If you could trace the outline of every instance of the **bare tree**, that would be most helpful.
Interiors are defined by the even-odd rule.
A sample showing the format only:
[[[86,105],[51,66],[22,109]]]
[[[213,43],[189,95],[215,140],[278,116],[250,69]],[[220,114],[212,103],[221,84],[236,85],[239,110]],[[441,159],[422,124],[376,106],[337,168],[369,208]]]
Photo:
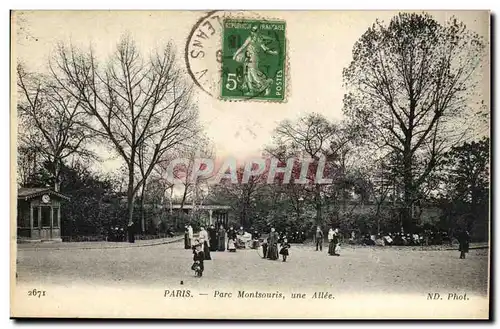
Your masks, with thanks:
[[[62,88],[54,83],[51,78],[46,76],[27,72],[22,65],[17,65],[18,104],[17,102],[20,132],[19,137],[21,146],[28,147],[33,152],[40,155],[42,159],[50,163],[54,180],[54,189],[59,192],[60,184],[60,172],[63,161],[70,156],[77,155],[85,157],[94,155],[85,146],[91,135],[85,127],[86,114],[80,102],[72,97]]]
[[[417,14],[401,13],[393,18],[387,27],[378,21],[369,28],[354,45],[352,62],[343,72],[345,84],[349,88],[344,100],[344,111],[348,118],[366,130],[366,139],[397,153],[401,163],[400,174],[403,181],[404,196],[403,205],[403,221],[406,227],[411,226],[411,209],[419,194],[419,188],[440,161],[445,150],[465,136],[465,132],[458,123],[457,118],[468,111],[477,81],[474,74],[481,63],[485,45],[482,39],[475,33],[466,29],[464,24],[452,18],[444,25],[440,24],[428,14]]]
[[[193,209],[191,213],[194,216],[196,204],[199,200],[199,196],[202,195],[202,186],[207,188],[206,184],[208,180],[212,178],[212,175],[208,176],[197,176],[193,181],[192,176],[194,170],[201,170],[204,168],[195,168],[198,160],[204,158],[214,160],[215,152],[213,143],[205,136],[199,134],[196,138],[191,141],[189,146],[179,151],[179,156],[187,160],[185,171],[174,171],[174,178],[182,181],[183,185],[183,193],[180,206],[181,212],[188,198],[190,198],[192,203]],[[182,173],[182,177],[178,174]]]
[[[325,172],[329,173],[330,177],[334,176],[338,178],[342,173],[341,163],[339,161],[350,140],[347,130],[343,129],[340,125],[335,125],[322,116],[317,114],[311,114],[301,118],[296,122],[285,120],[277,127],[274,133],[274,145],[279,145],[279,148],[267,147],[266,152],[282,161],[286,161],[285,156],[293,156],[309,158],[313,161],[309,169],[312,172],[307,175],[309,182],[305,187],[306,191],[313,195],[313,201],[316,211],[316,223],[321,225],[322,221],[323,193],[324,186],[316,182],[315,167],[322,156],[325,158]],[[297,191],[293,191],[297,197],[296,201],[297,211],[298,213],[300,205],[299,201],[300,195]]]
[[[90,125],[94,133],[107,139],[126,164],[128,171],[127,204],[129,225],[133,225],[134,198],[137,192],[150,175],[155,166],[166,152],[196,134],[198,130],[197,120],[198,112],[192,98],[192,86],[186,83],[182,72],[177,65],[174,46],[169,42],[161,51],[154,51],[146,60],[141,57],[135,43],[126,35],[119,42],[107,65],[101,67],[92,49],[82,52],[73,47],[59,46],[55,60],[50,65],[53,76],[80,104],[93,119]],[[139,179],[135,179],[141,151],[145,153],[143,173]]]

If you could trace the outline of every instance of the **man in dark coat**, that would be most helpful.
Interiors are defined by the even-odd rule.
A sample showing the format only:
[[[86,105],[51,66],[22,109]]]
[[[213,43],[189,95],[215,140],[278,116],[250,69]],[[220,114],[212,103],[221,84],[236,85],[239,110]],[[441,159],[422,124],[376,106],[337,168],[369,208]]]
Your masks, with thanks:
[[[273,260],[279,259],[278,258],[278,244],[279,236],[277,232],[276,232],[274,228],[271,228],[271,231],[269,235],[268,240],[267,258]]]
[[[135,243],[135,227],[134,223],[130,223],[129,222],[127,231],[128,235],[128,239],[129,243]]]

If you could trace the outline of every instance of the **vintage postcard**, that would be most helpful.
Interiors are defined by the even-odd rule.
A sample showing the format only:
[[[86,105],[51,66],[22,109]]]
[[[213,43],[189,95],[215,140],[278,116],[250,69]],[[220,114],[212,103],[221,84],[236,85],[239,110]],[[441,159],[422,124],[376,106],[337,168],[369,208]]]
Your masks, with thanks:
[[[16,318],[309,319],[490,319],[490,12],[486,11],[11,11],[11,128],[11,317]]]

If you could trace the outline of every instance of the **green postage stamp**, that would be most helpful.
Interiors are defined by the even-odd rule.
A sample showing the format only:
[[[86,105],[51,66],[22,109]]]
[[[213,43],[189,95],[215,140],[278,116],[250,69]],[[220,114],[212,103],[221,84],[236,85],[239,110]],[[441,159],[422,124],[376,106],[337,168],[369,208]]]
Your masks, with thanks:
[[[238,100],[253,99],[257,100],[281,102],[285,100],[286,88],[286,25],[284,21],[249,20],[235,19],[225,19],[223,26],[222,61],[221,98],[225,100]]]

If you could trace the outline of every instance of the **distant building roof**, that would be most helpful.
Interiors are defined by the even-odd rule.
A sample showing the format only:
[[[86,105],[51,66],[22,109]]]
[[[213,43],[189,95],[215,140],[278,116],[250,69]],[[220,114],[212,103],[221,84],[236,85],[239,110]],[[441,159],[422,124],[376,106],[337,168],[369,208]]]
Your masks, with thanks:
[[[60,198],[67,200],[71,199],[70,198],[58,192],[56,192],[50,188],[46,187],[42,188],[19,188],[18,191],[18,199],[23,199],[27,200],[32,198],[41,196],[45,194],[54,195]]]

